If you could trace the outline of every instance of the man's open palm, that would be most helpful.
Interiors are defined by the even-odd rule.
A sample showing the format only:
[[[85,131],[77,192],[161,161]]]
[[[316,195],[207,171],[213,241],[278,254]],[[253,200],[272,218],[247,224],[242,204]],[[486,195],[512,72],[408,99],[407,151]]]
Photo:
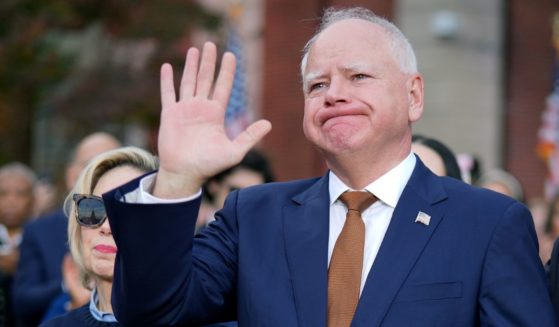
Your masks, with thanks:
[[[214,83],[217,52],[215,45],[209,42],[204,45],[202,55],[197,48],[190,48],[187,53],[186,62],[181,81],[178,102],[174,86],[172,66],[164,64],[161,69],[161,96],[162,108],[158,144],[160,160],[160,170],[158,174],[154,191],[155,196],[175,198],[194,194],[206,179],[240,162],[247,152],[271,130],[271,124],[265,120],[256,121],[232,141],[226,134],[224,123],[225,113],[233,83],[235,71],[235,56],[229,52],[224,54],[218,76]]]

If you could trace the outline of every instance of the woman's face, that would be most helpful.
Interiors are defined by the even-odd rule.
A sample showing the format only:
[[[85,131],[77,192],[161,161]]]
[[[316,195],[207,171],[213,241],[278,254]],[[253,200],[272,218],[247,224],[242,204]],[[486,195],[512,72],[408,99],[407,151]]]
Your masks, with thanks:
[[[108,280],[112,282],[115,258],[117,250],[107,218],[101,226],[94,228],[80,226],[81,231],[82,243],[81,249],[85,267],[88,272],[96,279]],[[136,168],[129,166],[121,166],[112,169],[105,173],[99,180],[92,194],[100,196],[104,193],[113,189],[145,173]]]

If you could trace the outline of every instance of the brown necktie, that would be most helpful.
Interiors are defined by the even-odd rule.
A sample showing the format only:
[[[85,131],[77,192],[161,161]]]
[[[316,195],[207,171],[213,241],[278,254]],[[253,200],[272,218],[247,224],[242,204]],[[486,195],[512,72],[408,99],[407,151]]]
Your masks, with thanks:
[[[365,229],[364,223],[361,217],[361,212],[363,211],[376,201],[376,197],[368,192],[345,192],[340,196],[340,200],[345,204],[348,209],[344,226],[336,242],[332,255],[328,273],[328,327],[349,327],[352,320],[359,300],[364,251]]]

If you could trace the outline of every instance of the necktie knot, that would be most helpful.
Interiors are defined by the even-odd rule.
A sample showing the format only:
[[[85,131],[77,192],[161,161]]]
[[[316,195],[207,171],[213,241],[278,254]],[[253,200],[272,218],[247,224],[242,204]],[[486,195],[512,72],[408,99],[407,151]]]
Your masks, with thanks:
[[[368,192],[356,191],[350,191],[344,193],[340,196],[340,200],[344,203],[349,210],[353,210],[357,211],[361,213],[374,203],[378,199],[374,195]]]

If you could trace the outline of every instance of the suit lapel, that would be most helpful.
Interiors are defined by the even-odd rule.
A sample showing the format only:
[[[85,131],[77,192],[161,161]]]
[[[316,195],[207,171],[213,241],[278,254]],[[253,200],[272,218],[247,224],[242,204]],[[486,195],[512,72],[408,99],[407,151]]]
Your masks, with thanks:
[[[380,325],[395,297],[443,217],[444,213],[446,194],[440,182],[432,173],[428,171],[418,159],[414,171],[399,200],[376,258],[367,278],[353,322],[359,325],[376,326]],[[414,222],[420,211],[430,215],[429,225]]]
[[[283,215],[284,225],[284,234],[288,265],[291,275],[297,313],[300,326],[326,326],[327,294],[327,258],[329,223],[329,204],[328,181],[327,175],[319,180],[304,192],[293,198],[291,203],[286,204]]]

